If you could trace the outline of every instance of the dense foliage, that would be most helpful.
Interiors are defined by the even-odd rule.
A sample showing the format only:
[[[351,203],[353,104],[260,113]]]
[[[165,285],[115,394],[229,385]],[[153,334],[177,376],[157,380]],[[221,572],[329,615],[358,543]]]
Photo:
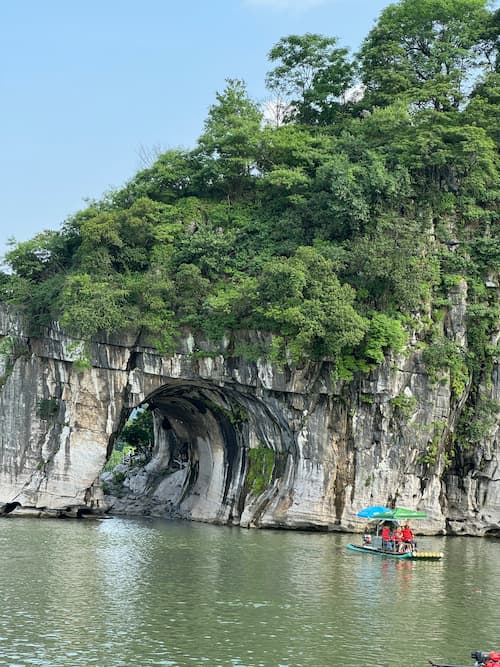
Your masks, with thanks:
[[[160,349],[168,351],[181,327],[189,327],[217,340],[223,332],[254,328],[274,333],[274,345],[268,352],[277,360],[332,359],[338,377],[348,379],[354,371],[373,369],[390,349],[402,349],[411,328],[429,348],[428,359],[437,368],[455,371],[457,393],[462,390],[470,374],[479,375],[495,354],[490,338],[499,316],[490,283],[498,278],[500,251],[497,204],[500,77],[498,51],[499,12],[490,11],[485,0],[401,0],[384,10],[354,59],[333,38],[310,34],[286,36],[270,50],[267,83],[277,101],[265,120],[259,106],[249,98],[244,82],[230,79],[211,107],[198,143],[193,150],[168,150],[124,185],[68,219],[60,231],[46,231],[25,242],[13,244],[5,259],[12,272],[0,276],[1,299],[25,306],[34,326],[42,327],[57,318],[69,333],[88,339],[96,333],[140,326]],[[450,288],[465,279],[468,283],[471,344],[468,352],[444,340],[443,316]]]

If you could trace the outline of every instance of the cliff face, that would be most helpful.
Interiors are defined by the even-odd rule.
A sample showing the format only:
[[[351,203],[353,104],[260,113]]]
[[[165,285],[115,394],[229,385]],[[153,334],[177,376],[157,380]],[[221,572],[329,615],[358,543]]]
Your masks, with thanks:
[[[0,498],[4,511],[54,513],[107,510],[111,502],[116,512],[144,512],[246,526],[361,530],[355,513],[365,505],[394,503],[427,511],[429,518],[422,526],[423,531],[480,534],[500,532],[500,454],[498,414],[479,445],[469,451],[451,452],[449,442],[466,399],[453,400],[448,376],[430,379],[420,351],[415,345],[407,355],[388,360],[376,370],[349,383],[332,382],[330,363],[311,363],[293,370],[231,356],[228,341],[221,354],[199,350],[203,343],[186,334],[176,354],[166,359],[131,336],[92,344],[92,367],[81,371],[74,362],[79,350],[56,326],[41,337],[29,337],[20,318],[5,308],[0,310]],[[119,498],[104,497],[100,475],[116,436],[132,409],[147,402],[155,417],[155,444],[151,459],[122,477]],[[449,337],[465,340],[463,290],[456,290],[447,324]],[[487,398],[500,401],[500,379],[497,365],[480,390]]]

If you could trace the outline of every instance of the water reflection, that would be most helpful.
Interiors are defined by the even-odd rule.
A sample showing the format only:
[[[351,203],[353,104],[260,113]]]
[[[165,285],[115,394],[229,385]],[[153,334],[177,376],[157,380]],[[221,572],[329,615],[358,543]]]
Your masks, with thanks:
[[[178,522],[115,520],[96,523],[4,519],[0,533],[0,581],[4,603],[0,612],[0,665],[135,667],[205,665],[212,667],[316,667],[369,662],[378,666],[425,665],[427,656],[462,663],[474,648],[497,648],[500,613],[496,599],[500,584],[499,541],[459,538],[430,540],[429,549],[446,552],[441,562],[396,561],[346,551],[349,536],[279,531],[252,531]]]

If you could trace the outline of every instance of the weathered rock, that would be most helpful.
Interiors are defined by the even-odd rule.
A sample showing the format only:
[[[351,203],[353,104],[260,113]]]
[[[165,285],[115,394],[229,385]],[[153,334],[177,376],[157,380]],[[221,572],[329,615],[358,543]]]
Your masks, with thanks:
[[[364,527],[355,514],[364,505],[389,503],[426,510],[430,518],[422,524],[422,532],[480,534],[500,532],[500,466],[498,420],[474,451],[454,459],[445,451],[462,406],[452,397],[448,379],[431,383],[417,345],[405,356],[389,359],[376,370],[349,383],[331,382],[331,363],[309,363],[300,368],[278,368],[265,361],[250,362],[231,355],[228,339],[219,351],[185,333],[176,354],[165,358],[131,333],[91,344],[92,367],[83,371],[75,361],[77,345],[56,326],[40,337],[30,337],[20,317],[5,307],[0,310],[0,337],[13,343],[0,354],[0,504],[18,503],[13,512],[81,516],[85,510],[172,516],[232,525],[357,531]],[[119,475],[99,478],[116,436],[132,409],[146,402],[155,414],[155,445],[151,460],[143,468],[122,469]],[[456,343],[467,345],[461,314],[466,293],[459,287],[447,325]],[[482,388],[483,395],[500,400],[500,381],[497,366]],[[267,470],[249,452],[273,451]]]

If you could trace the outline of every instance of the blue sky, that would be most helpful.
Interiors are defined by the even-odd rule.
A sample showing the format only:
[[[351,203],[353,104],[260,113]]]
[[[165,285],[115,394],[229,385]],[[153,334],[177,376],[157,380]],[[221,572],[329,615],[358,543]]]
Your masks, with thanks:
[[[105,191],[123,185],[142,166],[140,153],[173,147],[192,147],[200,133],[210,105],[214,102],[216,92],[224,89],[226,77],[245,79],[251,98],[264,102],[268,95],[264,86],[264,75],[270,68],[265,57],[270,49],[283,35],[313,32],[339,37],[340,45],[355,51],[390,0],[4,0],[0,2],[1,157],[0,162],[0,256],[7,250],[6,243],[10,236],[22,241],[45,229],[58,229],[66,217],[85,206],[85,199],[100,198]]]

